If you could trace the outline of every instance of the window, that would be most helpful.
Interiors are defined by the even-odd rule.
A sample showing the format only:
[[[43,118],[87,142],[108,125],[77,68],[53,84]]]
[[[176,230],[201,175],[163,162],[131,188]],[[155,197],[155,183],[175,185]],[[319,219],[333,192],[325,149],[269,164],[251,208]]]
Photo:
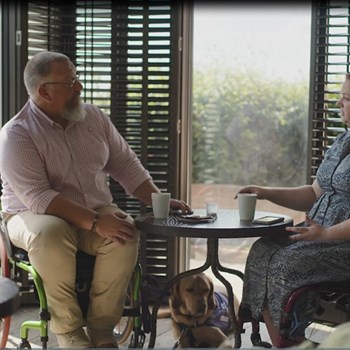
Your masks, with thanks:
[[[240,187],[251,184],[277,186],[297,186],[307,183],[307,153],[309,98],[311,13],[311,3],[281,4],[243,4],[225,3],[220,5],[198,2],[194,8],[193,124],[192,172],[191,203],[194,208],[204,208],[206,202],[218,202],[220,208],[238,208],[234,197]],[[220,258],[226,265],[243,270],[246,256],[254,239],[229,239],[220,241]],[[196,267],[204,256],[206,246],[203,240],[191,239],[189,250],[189,267]],[[304,220],[304,214],[277,206],[267,201],[258,201],[257,210],[280,213],[294,217],[297,223]]]
[[[336,103],[345,74],[350,72],[350,1],[317,1],[315,2],[278,5],[274,3],[267,6],[254,4],[254,7],[233,4],[219,15],[214,8],[210,9],[212,21],[204,21],[206,27],[216,35],[216,47],[209,48],[210,37],[206,37],[202,43],[206,59],[216,51],[215,62],[216,74],[206,65],[204,73],[196,72],[198,67],[194,66],[194,129],[192,203],[195,207],[204,207],[205,201],[215,200],[223,207],[232,207],[236,206],[233,196],[235,192],[234,185],[239,186],[254,182],[261,185],[294,185],[312,182],[319,164],[322,160],[325,152],[338,134],[344,131]],[[290,36],[285,36],[279,41],[283,44],[289,43],[290,47],[279,46],[279,61],[274,61],[276,73],[294,50],[304,59],[303,67],[311,70],[304,72],[304,84],[296,88],[287,85],[284,75],[281,87],[281,98],[273,99],[274,94],[253,75],[238,74],[242,62],[232,67],[228,74],[224,71],[218,72],[222,67],[221,56],[225,57],[227,61],[235,62],[236,57],[243,57],[251,68],[251,59],[259,58],[261,65],[268,70],[271,63],[262,60],[267,57],[272,60],[274,53],[268,43],[271,38],[267,36],[259,38],[266,48],[263,55],[256,53],[253,38],[249,37],[249,26],[255,29],[255,40],[265,29],[262,23],[273,25],[273,21],[270,16],[279,7],[282,11],[278,19],[284,21],[274,27],[275,35],[285,33],[286,26],[291,28]],[[243,270],[245,258],[251,243],[237,240],[220,246],[223,260],[227,255],[230,263],[235,264],[237,268]],[[203,243],[193,240],[190,246],[189,265],[193,268],[202,257]],[[231,28],[221,33],[217,31],[224,21],[225,16],[233,16],[235,11],[237,16],[231,21],[232,25],[239,23],[240,28]],[[200,15],[195,6],[194,24],[194,49],[198,42]],[[221,37],[226,39],[224,49],[229,45],[236,48],[234,55],[223,54],[218,48]],[[265,108],[252,108],[260,96],[259,92],[268,96]],[[293,164],[282,177],[279,165],[284,160]],[[230,157],[240,159],[235,167],[226,160],[223,167],[217,166],[222,160]],[[286,91],[290,91],[300,103],[288,105]],[[259,136],[267,126],[269,132],[262,139],[256,138],[259,142],[251,142],[254,138],[254,133]],[[231,115],[232,125],[224,124],[221,119],[225,113]],[[260,123],[271,102],[277,107],[266,115],[265,123]],[[278,133],[282,135],[284,142],[280,141],[274,132],[271,123],[275,119],[273,126],[279,128]],[[303,220],[303,214],[288,212],[297,222]],[[227,176],[227,172],[232,178],[217,184],[216,179]],[[228,150],[225,146],[228,134],[233,136],[229,139],[232,145]],[[291,142],[290,131],[294,137],[300,138],[300,142]],[[263,21],[253,20],[247,15],[260,16]],[[287,109],[288,118],[282,118],[283,107]],[[270,210],[282,212],[282,208],[272,206]],[[243,46],[236,43],[240,37],[244,37]],[[268,157],[257,157],[261,149]],[[296,15],[297,6],[303,13],[302,17]],[[239,179],[233,176],[236,172],[245,175]],[[250,117],[255,113],[258,117],[251,123]],[[286,19],[290,15],[294,16],[297,22]],[[250,51],[250,55],[242,55],[247,47]],[[276,150],[266,148],[274,142]],[[268,210],[264,202],[259,209]],[[289,121],[290,132],[284,133]],[[295,35],[302,27],[304,33]],[[224,98],[223,89],[230,100]],[[306,50],[309,40],[309,33],[311,45]],[[196,65],[196,50],[193,58]],[[244,98],[245,105],[240,98],[243,94]],[[298,72],[293,71],[293,75],[298,76]],[[246,86],[248,91],[243,90],[242,86]],[[216,89],[209,89],[213,84]]]

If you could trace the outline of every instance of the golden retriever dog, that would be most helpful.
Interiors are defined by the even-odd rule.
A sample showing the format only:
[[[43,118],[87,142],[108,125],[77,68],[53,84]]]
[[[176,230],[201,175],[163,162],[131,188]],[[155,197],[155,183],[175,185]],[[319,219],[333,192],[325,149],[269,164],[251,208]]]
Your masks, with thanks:
[[[215,292],[213,283],[209,277],[203,273],[184,277],[174,284],[170,291],[169,304],[174,335],[177,340],[176,347],[187,348],[216,348],[228,342],[228,336],[233,330],[229,315],[228,302],[226,297],[219,293]],[[235,299],[235,310],[238,310],[238,300]]]

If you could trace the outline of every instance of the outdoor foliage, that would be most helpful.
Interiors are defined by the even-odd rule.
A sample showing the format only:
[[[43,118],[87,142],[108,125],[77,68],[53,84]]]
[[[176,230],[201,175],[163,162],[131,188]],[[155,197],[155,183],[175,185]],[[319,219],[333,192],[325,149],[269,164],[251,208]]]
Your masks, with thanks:
[[[193,183],[235,184],[242,185],[252,184],[278,186],[287,185],[291,186],[305,184],[306,143],[307,129],[308,99],[308,88],[307,83],[292,83],[280,80],[267,80],[260,75],[252,72],[236,72],[228,71],[223,74],[221,70],[214,68],[209,71],[194,71],[193,100]]]

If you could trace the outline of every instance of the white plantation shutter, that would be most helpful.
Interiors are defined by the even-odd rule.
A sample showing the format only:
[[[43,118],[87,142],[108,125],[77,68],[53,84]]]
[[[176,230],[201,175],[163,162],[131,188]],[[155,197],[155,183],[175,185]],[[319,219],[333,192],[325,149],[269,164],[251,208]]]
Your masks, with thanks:
[[[21,3],[26,25],[22,20],[22,34],[26,38],[23,53],[25,62],[36,53],[43,50],[60,51],[69,56],[76,65],[84,89],[82,95],[84,101],[97,105],[109,115],[112,121],[136,153],[143,164],[150,172],[157,186],[163,191],[170,192],[175,199],[179,194],[179,138],[178,129],[180,98],[180,70],[181,52],[180,47],[182,3],[177,1],[104,1],[76,1],[66,2],[54,0],[47,1],[35,0]],[[146,273],[151,273],[163,279],[174,274],[176,269],[176,240],[142,234],[140,257]],[[114,199],[121,208],[133,215],[150,210],[126,194],[119,184],[110,179],[110,185]]]
[[[330,1],[317,1],[313,3],[312,39],[312,53],[310,91],[310,99],[311,137],[309,150],[311,155],[309,165],[309,171],[310,179],[314,178],[316,172],[319,165],[323,158],[325,152],[330,146],[337,135],[345,130],[339,115],[339,108],[335,105],[339,97],[339,93],[345,74],[350,72],[350,1],[343,1],[334,0]]]

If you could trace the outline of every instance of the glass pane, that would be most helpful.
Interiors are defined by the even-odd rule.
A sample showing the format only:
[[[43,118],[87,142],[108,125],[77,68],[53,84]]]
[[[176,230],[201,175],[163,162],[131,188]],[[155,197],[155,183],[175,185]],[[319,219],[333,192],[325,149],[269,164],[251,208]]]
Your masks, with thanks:
[[[306,180],[309,80],[311,13],[311,4],[265,5],[256,3],[252,5],[223,3],[219,5],[197,2],[194,9],[193,130],[191,204],[193,208],[205,208],[205,202],[217,202],[220,208],[237,208],[237,202],[234,197],[240,187],[251,184],[271,186],[296,186],[305,184]],[[221,239],[220,244],[220,260],[225,266],[234,267],[243,271],[247,254],[254,239]],[[191,269],[202,264],[206,254],[206,243],[201,239],[190,239],[188,264]],[[279,207],[267,201],[258,201],[257,210],[286,214],[293,217],[296,223],[304,220],[304,214]]]

